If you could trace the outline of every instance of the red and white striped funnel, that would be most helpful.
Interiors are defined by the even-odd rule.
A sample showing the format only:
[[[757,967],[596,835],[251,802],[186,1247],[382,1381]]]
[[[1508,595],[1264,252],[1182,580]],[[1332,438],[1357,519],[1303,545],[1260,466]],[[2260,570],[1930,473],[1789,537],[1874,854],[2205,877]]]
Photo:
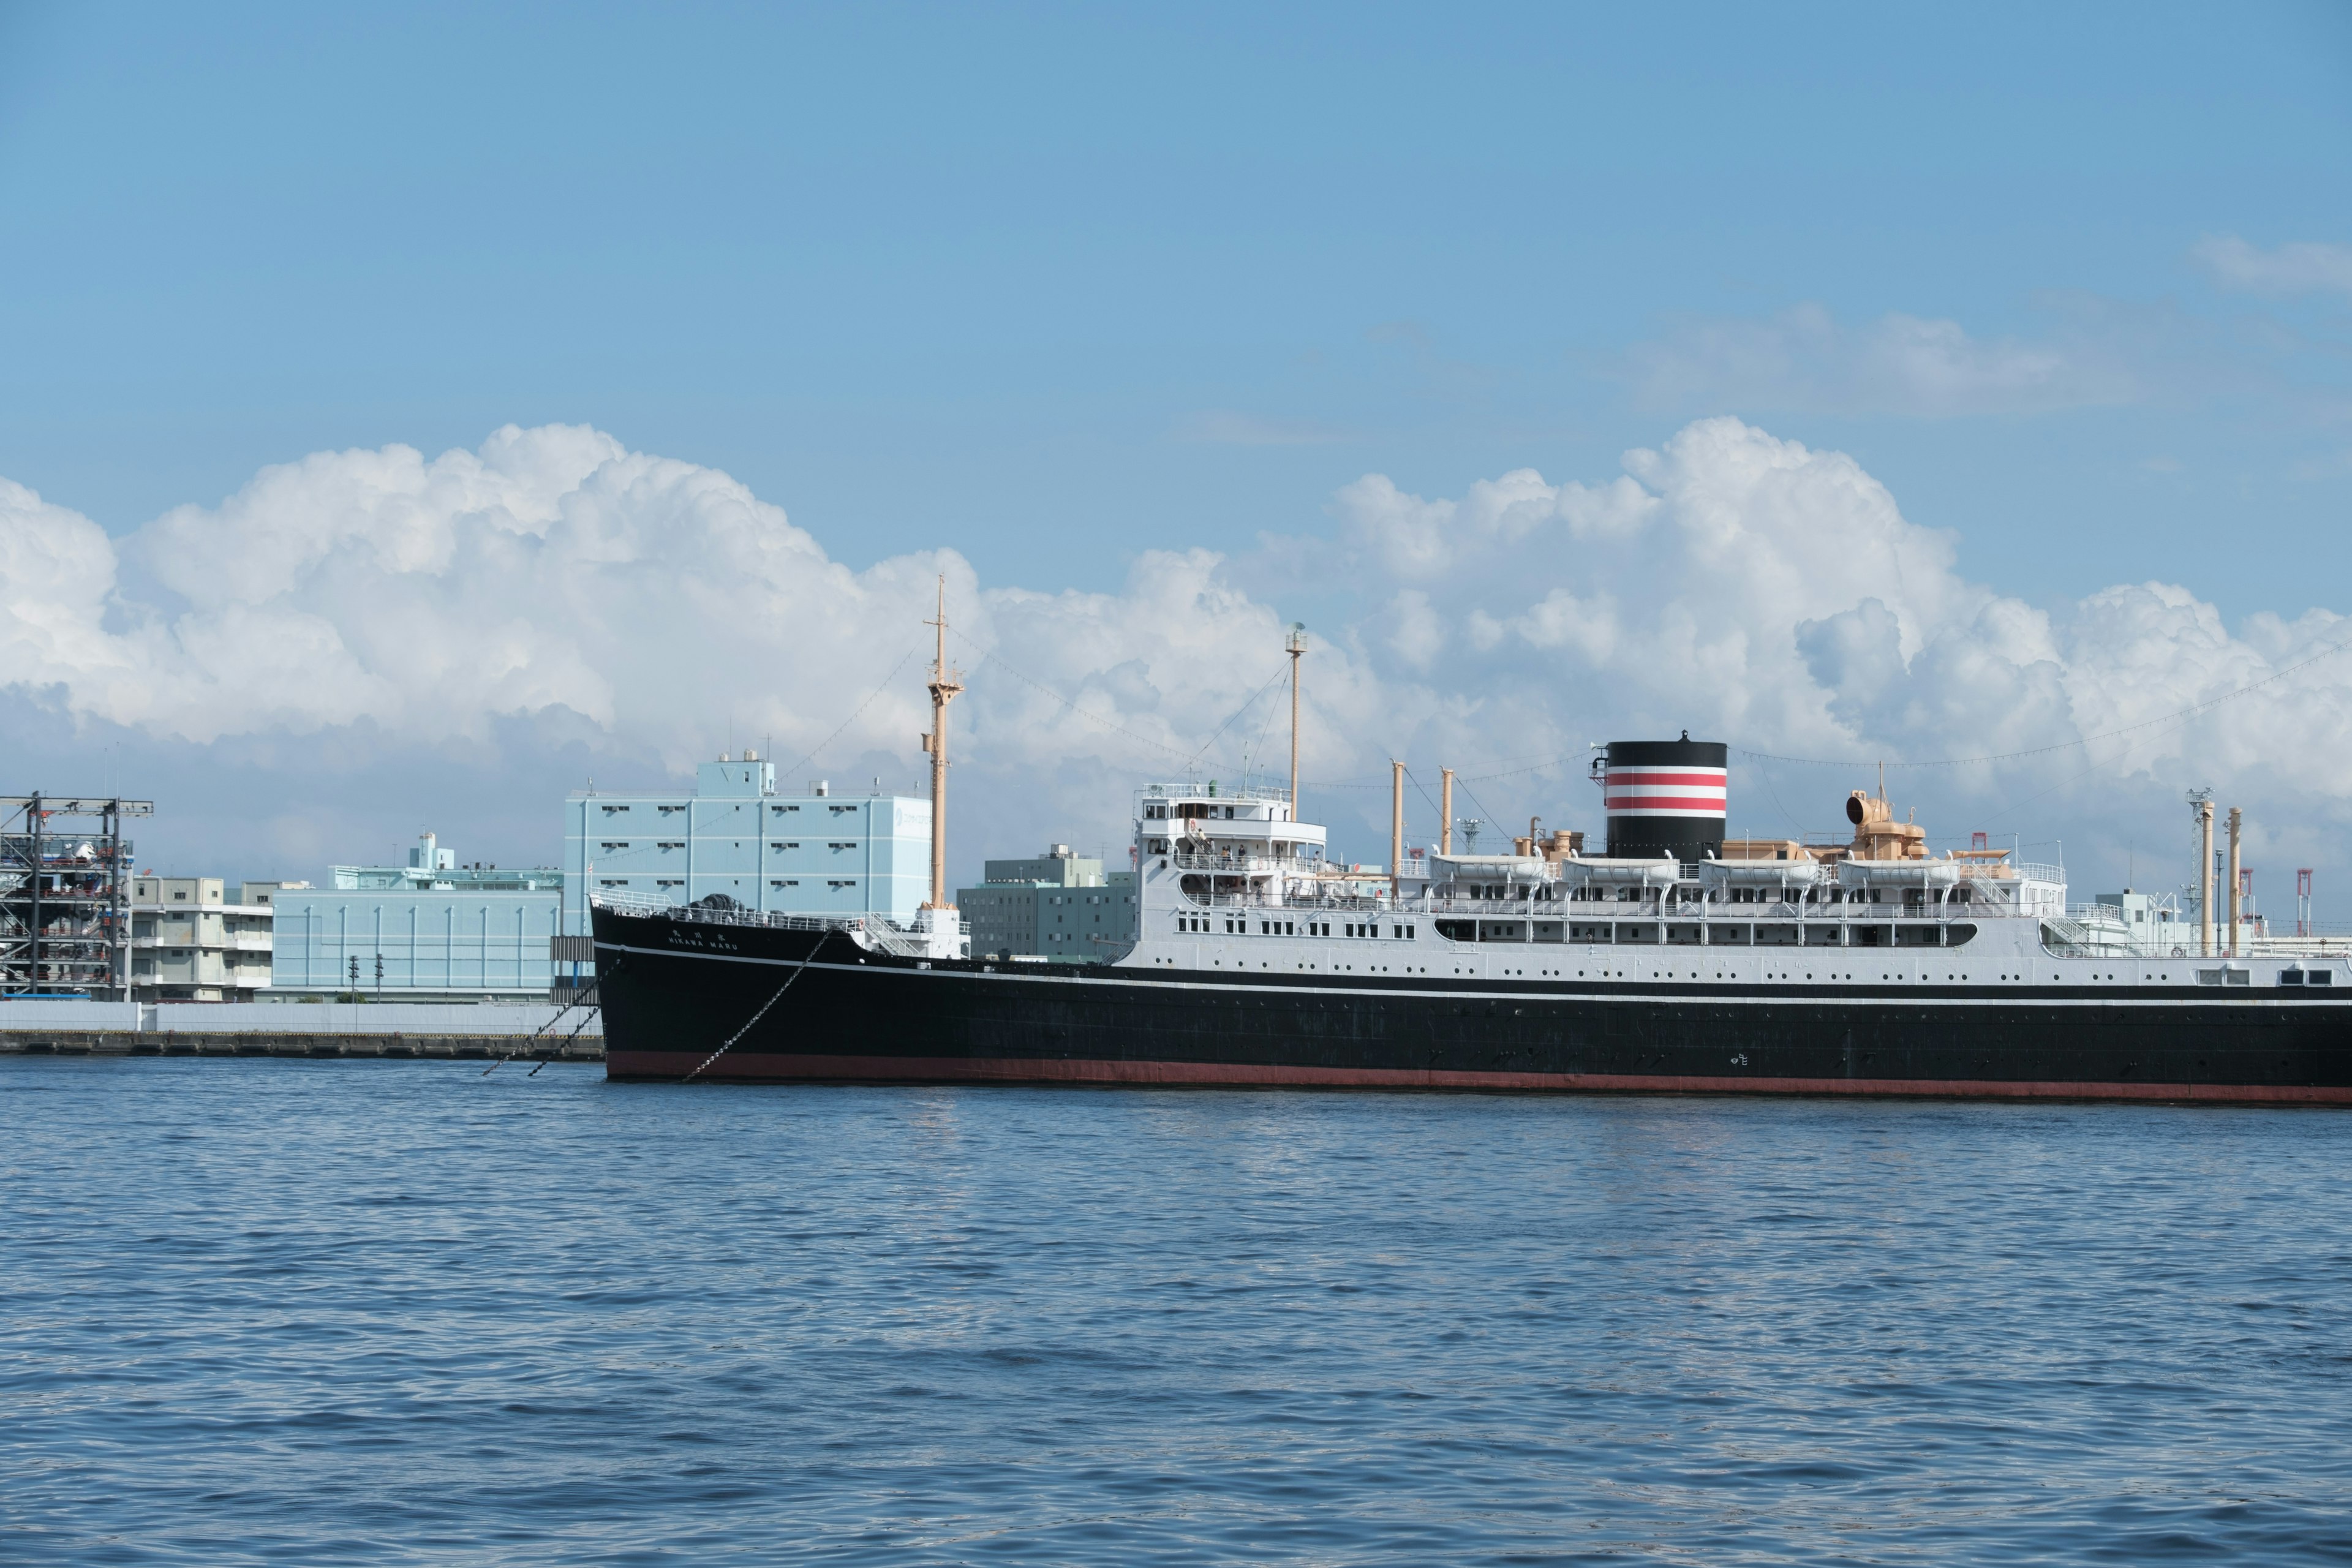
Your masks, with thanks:
[[[1727,747],[1720,742],[1692,742],[1685,736],[1675,742],[1612,742],[1607,748],[1603,776],[1609,857],[1630,858],[1672,858],[1689,863],[1720,855],[1727,813]]]

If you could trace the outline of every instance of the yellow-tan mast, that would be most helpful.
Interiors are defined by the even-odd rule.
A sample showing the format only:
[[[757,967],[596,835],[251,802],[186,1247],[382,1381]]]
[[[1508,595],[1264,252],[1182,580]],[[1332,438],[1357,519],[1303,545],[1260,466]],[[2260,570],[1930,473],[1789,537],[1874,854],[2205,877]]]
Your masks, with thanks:
[[[937,619],[924,622],[937,627],[937,651],[929,685],[933,712],[933,727],[922,742],[931,759],[931,837],[930,898],[923,908],[937,910],[951,909],[947,899],[945,868],[947,763],[947,706],[963,689],[960,672],[947,663],[944,642],[948,623],[944,608],[944,574],[939,579]]]
[[[1299,691],[1300,659],[1306,648],[1305,629],[1302,623],[1292,623],[1285,646],[1291,661],[1291,716],[1289,795],[1292,810],[1291,821],[1301,821],[1298,804],[1299,773],[1298,760]]]
[[[2229,880],[2226,891],[2227,931],[2227,955],[2232,958],[2239,956],[2241,941],[2242,880],[2241,849],[2242,809],[2232,805],[2228,812],[2227,865]]]
[[[2214,813],[2210,792],[2192,792],[2191,799],[2196,805],[2200,827],[2200,956],[2211,957],[2215,952],[2214,865]]]
[[[1392,822],[1391,853],[1391,907],[1399,905],[1402,900],[1402,862],[1403,856],[1403,790],[1405,765],[1403,762],[1392,760]]]

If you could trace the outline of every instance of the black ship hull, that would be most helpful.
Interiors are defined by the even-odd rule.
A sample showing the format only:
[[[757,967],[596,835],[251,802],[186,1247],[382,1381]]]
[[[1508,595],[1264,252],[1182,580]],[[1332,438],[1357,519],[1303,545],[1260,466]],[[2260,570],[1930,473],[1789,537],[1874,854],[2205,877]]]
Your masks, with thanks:
[[[2352,1104],[2352,994],[2222,992],[2191,985],[2139,988],[1765,984],[1667,981],[1453,980],[1389,975],[1282,975],[902,958],[860,951],[845,932],[677,921],[599,908],[593,917],[609,1078],[613,1079],[1143,1085],[1541,1091],[1710,1092]]]

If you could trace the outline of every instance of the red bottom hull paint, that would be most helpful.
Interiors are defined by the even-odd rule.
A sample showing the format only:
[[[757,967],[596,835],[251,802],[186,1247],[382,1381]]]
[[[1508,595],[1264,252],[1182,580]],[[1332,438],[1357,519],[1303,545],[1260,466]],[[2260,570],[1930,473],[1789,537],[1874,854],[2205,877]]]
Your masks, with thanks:
[[[697,1081],[955,1084],[959,1083],[1583,1093],[1672,1093],[2055,1100],[2115,1100],[2237,1104],[2352,1104],[2352,1088],[2326,1086],[1571,1074],[1265,1066],[1246,1064],[1084,1059],[913,1058],[804,1054],[728,1054],[713,1064]],[[698,1063],[675,1053],[610,1052],[607,1077],[620,1080],[677,1080]]]

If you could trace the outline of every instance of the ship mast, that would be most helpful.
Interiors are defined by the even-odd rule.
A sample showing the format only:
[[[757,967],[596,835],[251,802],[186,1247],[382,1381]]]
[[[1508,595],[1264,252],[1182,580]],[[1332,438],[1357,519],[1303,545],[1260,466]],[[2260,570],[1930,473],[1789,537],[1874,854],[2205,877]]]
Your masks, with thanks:
[[[924,623],[937,627],[937,651],[929,685],[933,714],[932,731],[922,738],[924,749],[931,756],[931,838],[930,898],[923,908],[936,910],[949,909],[945,882],[945,841],[947,769],[947,706],[963,689],[960,671],[948,666],[944,642],[948,623],[944,608],[944,574],[939,577],[937,618]]]
[[[1298,805],[1298,743],[1300,658],[1306,649],[1306,636],[1303,623],[1293,623],[1289,628],[1285,647],[1291,661],[1291,715],[1289,794],[1293,822],[1301,821]]]

